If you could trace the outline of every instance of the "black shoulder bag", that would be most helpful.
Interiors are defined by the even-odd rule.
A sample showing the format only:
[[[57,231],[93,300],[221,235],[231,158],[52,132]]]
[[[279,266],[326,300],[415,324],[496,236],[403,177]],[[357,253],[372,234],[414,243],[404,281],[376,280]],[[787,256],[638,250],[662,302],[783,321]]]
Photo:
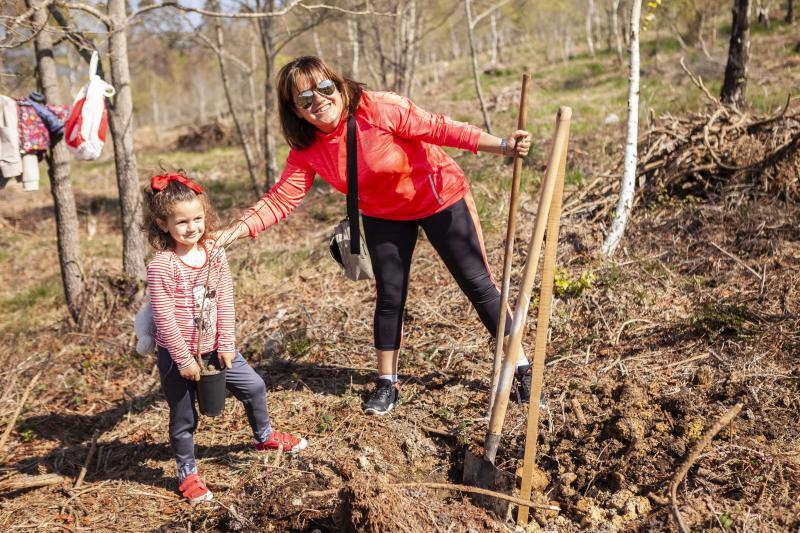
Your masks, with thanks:
[[[343,276],[355,281],[374,278],[369,255],[360,231],[360,214],[358,208],[358,176],[357,153],[357,134],[354,113],[351,113],[348,118],[347,127],[347,180],[348,184],[347,203],[347,217],[338,223],[334,229],[329,245],[330,256],[341,266]]]

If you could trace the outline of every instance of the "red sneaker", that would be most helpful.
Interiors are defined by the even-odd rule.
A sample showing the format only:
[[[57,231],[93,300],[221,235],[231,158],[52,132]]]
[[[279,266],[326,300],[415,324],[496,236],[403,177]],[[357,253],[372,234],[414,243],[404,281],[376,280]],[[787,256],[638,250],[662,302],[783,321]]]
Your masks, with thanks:
[[[199,502],[211,500],[213,498],[213,494],[207,487],[204,482],[200,477],[198,473],[193,473],[186,477],[179,487],[179,490],[183,496],[189,503],[193,505]]]
[[[268,440],[261,442],[254,442],[255,448],[260,451],[275,451],[282,447],[283,451],[287,453],[297,453],[307,447],[307,442],[305,438],[292,436],[288,433],[273,431]]]

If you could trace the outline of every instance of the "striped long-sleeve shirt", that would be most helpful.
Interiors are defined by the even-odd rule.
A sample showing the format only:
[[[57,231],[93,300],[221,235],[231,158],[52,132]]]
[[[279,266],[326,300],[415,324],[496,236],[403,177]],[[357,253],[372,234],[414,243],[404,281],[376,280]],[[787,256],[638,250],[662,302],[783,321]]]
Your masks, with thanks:
[[[193,267],[184,263],[172,250],[157,252],[148,265],[147,270],[148,285],[157,332],[156,343],[168,350],[179,369],[188,366],[197,352],[198,340],[201,354],[215,350],[231,352],[235,350],[235,316],[232,279],[224,250],[214,250],[213,255],[209,258],[213,243],[206,241],[206,261],[202,267]]]

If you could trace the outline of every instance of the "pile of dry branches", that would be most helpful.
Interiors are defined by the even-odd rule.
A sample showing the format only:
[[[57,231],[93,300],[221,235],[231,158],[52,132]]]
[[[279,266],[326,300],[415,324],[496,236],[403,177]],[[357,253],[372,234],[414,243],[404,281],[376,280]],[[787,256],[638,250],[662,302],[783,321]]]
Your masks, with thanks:
[[[646,183],[645,195],[668,194],[682,196],[690,194],[704,197],[719,187],[749,190],[778,196],[786,200],[800,200],[798,177],[800,173],[800,112],[790,109],[791,97],[782,110],[772,116],[760,117],[723,105],[706,90],[701,80],[688,73],[712,103],[707,111],[678,118],[668,114],[652,120],[652,125],[643,140],[638,172],[640,183]]]

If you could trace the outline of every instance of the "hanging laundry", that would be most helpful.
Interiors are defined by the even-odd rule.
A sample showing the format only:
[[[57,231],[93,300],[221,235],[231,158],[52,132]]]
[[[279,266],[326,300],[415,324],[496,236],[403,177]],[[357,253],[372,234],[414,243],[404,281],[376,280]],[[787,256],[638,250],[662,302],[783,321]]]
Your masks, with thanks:
[[[39,168],[39,156],[35,153],[29,153],[22,156],[22,185],[24,191],[34,191],[39,190],[39,181],[40,177]]]
[[[63,137],[64,123],[68,115],[68,106],[47,106],[32,100],[29,95],[27,101],[33,108],[48,130],[50,137],[50,145],[51,147],[59,141]]]
[[[89,69],[90,80],[87,85],[83,87],[74,100],[71,113],[65,124],[65,134],[67,146],[78,159],[91,160],[99,157],[106,139],[107,129],[107,113],[104,101],[115,94],[115,89],[99,77],[96,73],[99,57],[97,52],[93,52]]]
[[[22,174],[22,163],[19,144],[17,104],[13,99],[6,96],[0,95],[0,189],[4,188],[8,180]]]
[[[63,124],[70,110],[65,106],[42,106],[27,99],[17,99],[19,139],[20,150],[23,154],[45,152],[51,147],[50,131],[45,123],[33,105],[42,107],[48,111],[48,120],[52,118],[52,125],[57,132],[59,128],[58,123]]]

